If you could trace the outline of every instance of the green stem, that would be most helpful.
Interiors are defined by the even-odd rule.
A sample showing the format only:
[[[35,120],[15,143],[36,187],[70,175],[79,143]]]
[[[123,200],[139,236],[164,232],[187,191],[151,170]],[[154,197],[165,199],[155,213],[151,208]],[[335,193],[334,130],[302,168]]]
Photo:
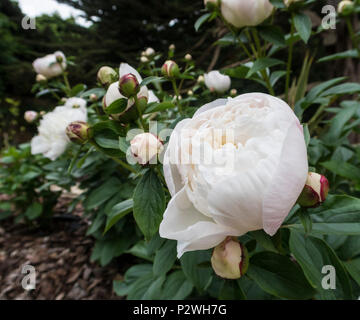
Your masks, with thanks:
[[[183,115],[183,112],[181,104],[179,101],[179,93],[176,83],[175,79],[171,79],[171,81],[173,88],[175,94],[178,107],[180,114]]]
[[[135,174],[139,173],[138,172],[128,164],[119,159],[116,158],[111,156],[107,156],[109,157],[114,161],[121,165],[124,168],[130,171]],[[102,151],[97,144],[93,141],[89,141],[95,148],[97,151],[102,152]]]
[[[139,125],[140,123],[139,127],[145,131],[146,125],[142,116],[142,110],[140,109],[140,105],[138,103],[138,99],[136,94],[134,97],[134,102],[137,108],[139,115]]]
[[[289,52],[288,57],[286,74],[285,91],[285,99],[288,103],[289,99],[289,95],[290,79],[291,68],[292,64],[293,52],[293,37],[295,29],[294,27],[294,23],[293,14],[291,17],[291,26],[290,37]]]
[[[346,22],[347,26],[352,42],[354,49],[356,49],[360,54],[360,51],[357,40],[357,37],[353,29],[352,23],[351,22],[350,17],[346,17]]]

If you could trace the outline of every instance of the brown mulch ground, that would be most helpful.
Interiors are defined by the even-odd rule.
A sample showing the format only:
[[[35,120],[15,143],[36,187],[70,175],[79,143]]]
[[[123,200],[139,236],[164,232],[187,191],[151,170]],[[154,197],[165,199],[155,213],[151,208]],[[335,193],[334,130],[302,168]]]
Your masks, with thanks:
[[[15,225],[10,221],[0,221],[0,299],[55,299],[59,300],[66,299],[119,299],[112,290],[112,282],[114,278],[121,278],[114,263],[102,268],[96,263],[90,262],[91,253],[94,246],[94,240],[85,235],[89,224],[81,215],[81,207],[77,208],[76,212],[71,215],[64,214],[69,199],[63,198],[56,207],[56,216],[48,228],[43,228],[30,229],[28,225],[20,224]],[[28,291],[24,290],[21,283],[24,276],[21,272],[24,265],[31,265],[35,267],[36,273],[36,289]]]

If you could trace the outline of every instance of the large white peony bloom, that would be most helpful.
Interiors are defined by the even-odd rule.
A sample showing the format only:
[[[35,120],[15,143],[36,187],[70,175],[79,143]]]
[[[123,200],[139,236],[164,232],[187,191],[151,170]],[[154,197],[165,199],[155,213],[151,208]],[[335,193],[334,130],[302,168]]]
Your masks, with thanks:
[[[214,91],[220,93],[222,93],[230,89],[231,84],[231,80],[229,76],[221,74],[218,70],[213,70],[206,74],[204,74],[205,84],[208,88],[210,91]]]
[[[264,229],[269,235],[274,235],[295,203],[304,186],[308,174],[307,154],[303,131],[299,121],[289,106],[281,100],[272,96],[260,93],[250,93],[227,99],[219,99],[200,108],[191,119],[185,119],[176,126],[171,136],[164,157],[164,172],[167,184],[172,197],[165,212],[159,231],[161,237],[178,240],[178,257],[187,251],[209,249],[219,244],[228,236],[239,236],[253,230]]]
[[[221,0],[221,12],[226,21],[238,28],[249,26],[255,26],[261,23],[270,16],[273,10],[273,6],[269,0]]]
[[[63,70],[61,69],[66,69],[66,58],[64,54],[60,51],[56,51],[55,53],[51,54],[49,54],[41,58],[36,59],[33,63],[33,67],[36,72],[37,73],[42,75],[49,79],[50,78],[55,77],[61,74],[62,74]],[[57,61],[57,57],[60,57],[62,60],[61,64]]]
[[[32,154],[42,154],[49,159],[54,160],[60,156],[65,150],[69,142],[70,142],[66,135],[66,128],[71,122],[78,121],[87,121],[87,114],[86,109],[78,108],[72,108],[68,106],[60,106],[55,108],[52,112],[45,114],[38,128],[38,135],[31,140],[31,150]]]
[[[79,108],[82,112],[87,113],[87,111],[86,107],[87,103],[86,100],[83,99],[78,97],[73,97],[67,99],[64,106],[71,109],[74,108],[74,109]]]

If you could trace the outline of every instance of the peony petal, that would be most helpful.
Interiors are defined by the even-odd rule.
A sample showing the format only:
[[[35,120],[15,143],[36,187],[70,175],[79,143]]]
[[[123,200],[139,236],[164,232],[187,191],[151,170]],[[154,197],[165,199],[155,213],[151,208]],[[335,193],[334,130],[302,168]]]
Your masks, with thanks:
[[[307,152],[303,134],[298,125],[298,121],[294,121],[289,128],[284,142],[279,164],[264,197],[263,210],[263,229],[270,235],[274,235],[289,212],[295,203],[305,184],[308,172],[308,167]]]
[[[44,137],[40,136],[35,136],[31,141],[31,152],[34,156],[34,154],[38,154],[46,152],[49,150],[50,146],[48,142]]]
[[[173,197],[183,186],[182,180],[179,172],[177,168],[178,150],[178,145],[179,141],[178,140],[180,137],[179,133],[184,126],[191,120],[189,119],[184,119],[177,124],[172,133],[164,155],[163,166],[164,176],[170,193]]]
[[[136,76],[137,79],[140,84],[142,82],[142,78],[141,76],[136,69],[135,69],[128,64],[126,63],[121,63],[120,65],[119,72],[119,76],[120,78],[125,75],[130,73]]]
[[[171,239],[178,240],[178,258],[180,258],[184,252],[195,250],[205,250],[213,247],[220,243],[228,236],[235,236],[239,235],[237,231],[227,227],[217,224],[211,219],[197,211],[189,200],[184,189],[184,188],[171,199],[165,212],[159,230],[160,237]]]
[[[193,117],[195,117],[204,112],[217,107],[226,105],[226,104],[228,101],[228,99],[218,99],[214,101],[207,104],[206,104],[200,108],[196,111]]]
[[[158,98],[152,90],[149,90],[148,92],[149,98],[148,103],[157,102],[159,102],[159,99]]]

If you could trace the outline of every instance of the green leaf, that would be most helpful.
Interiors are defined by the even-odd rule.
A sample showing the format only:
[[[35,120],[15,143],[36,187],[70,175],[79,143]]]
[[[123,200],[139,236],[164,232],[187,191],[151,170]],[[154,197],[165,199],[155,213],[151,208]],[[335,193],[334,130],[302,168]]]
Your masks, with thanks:
[[[360,258],[359,258],[345,262],[344,263],[345,267],[351,276],[356,282],[360,287]]]
[[[308,299],[312,298],[315,292],[306,279],[302,271],[298,265],[294,263],[288,258],[284,256],[270,252],[260,252],[251,257],[250,264],[247,274],[252,279],[265,291],[280,298],[291,299]]]
[[[276,45],[281,46],[286,46],[285,37],[280,27],[276,26],[265,26],[263,27],[259,26],[258,28],[260,36],[265,40]]]
[[[165,274],[171,269],[174,264],[176,260],[177,251],[176,250],[176,246],[177,242],[172,240],[167,240],[160,249],[156,252],[154,261],[153,270],[154,275],[160,276],[159,275]]]
[[[323,62],[335,60],[349,58],[358,58],[359,56],[359,54],[357,50],[355,49],[351,49],[353,50],[348,50],[343,52],[339,52],[331,55],[326,56],[321,58],[317,61],[318,63]]]
[[[303,127],[304,131],[304,135],[306,146],[307,148],[309,145],[309,143],[311,138],[309,130],[308,124],[304,124]]]
[[[128,199],[117,204],[112,208],[108,216],[104,232],[105,233],[115,224],[122,218],[127,214],[131,212],[133,208],[133,201],[132,199]]]
[[[280,64],[284,64],[284,62],[280,60],[272,58],[265,57],[257,60],[256,60],[251,68],[248,72],[246,76],[248,78],[252,76],[254,74],[267,68],[269,68]]]
[[[109,179],[104,183],[97,188],[93,190],[92,191],[85,200],[84,205],[87,210],[90,210],[95,208],[99,206],[105,202],[118,192],[121,188],[121,183],[119,179],[113,177]]]
[[[165,102],[158,103],[154,103],[149,105],[145,111],[144,114],[146,114],[154,112],[162,111],[176,107],[175,106],[175,104],[169,101],[163,101]]]
[[[104,132],[103,132],[94,136],[94,138],[97,144],[101,147],[107,149],[119,149],[119,143],[116,135],[107,131],[106,131]]]
[[[165,208],[165,195],[160,181],[156,173],[152,170],[148,170],[142,177],[135,188],[133,198],[134,203],[133,210],[134,217],[137,224],[145,236],[146,239],[150,239],[158,230]]]
[[[195,30],[198,31],[201,26],[204,22],[208,20],[208,18],[213,14],[209,13],[207,13],[198,18],[194,25]]]
[[[311,89],[306,96],[306,100],[310,102],[314,101],[323,91],[345,80],[347,78],[345,77],[339,77],[323,82],[322,82]]]
[[[164,283],[162,299],[167,300],[182,300],[189,296],[193,289],[193,287],[192,283],[188,280],[186,278],[184,274],[181,270],[172,273],[168,276],[165,283]]]
[[[344,83],[346,84],[341,84],[331,88],[322,93],[321,96],[338,95],[348,94],[352,94],[360,92],[360,84],[358,83]]]
[[[123,112],[127,108],[128,100],[125,98],[120,98],[111,103],[108,107],[104,108],[105,113],[109,114],[118,114]]]
[[[260,246],[262,246],[265,250],[277,253],[278,252],[273,243],[271,237],[262,230],[257,230],[259,231],[254,231],[249,234],[253,237],[255,237],[254,238]]]
[[[187,252],[182,256],[180,260],[183,272],[188,280],[192,282],[192,283],[200,292],[206,289],[210,285],[212,278],[213,273],[210,262],[211,251],[194,251],[192,252]]]
[[[312,23],[310,17],[303,13],[296,13],[294,17],[294,24],[295,28],[304,42],[307,43],[310,37],[312,28]]]
[[[306,277],[312,286],[319,292],[321,299],[327,300],[332,299],[351,299],[352,294],[349,279],[343,265],[336,255],[334,251],[321,239],[310,236],[305,236],[296,231],[292,230],[291,232],[289,245],[291,251],[304,272]],[[334,267],[336,271],[336,290],[323,289],[322,285],[322,280],[326,274],[322,274],[322,270],[325,265],[330,265]]]
[[[150,84],[151,83],[159,83],[164,82],[167,80],[164,77],[152,76],[145,78],[141,83],[140,85],[142,86],[146,86]]]
[[[41,215],[43,210],[43,206],[39,203],[35,202],[28,207],[25,213],[25,215],[29,220],[33,220],[37,218]]]
[[[335,160],[325,161],[319,164],[321,165],[332,172],[340,176],[351,180],[360,181],[360,168],[348,162],[344,162]]]
[[[69,97],[73,97],[76,96],[82,92],[82,91],[86,90],[86,85],[84,84],[78,84],[72,88],[69,95],[71,96]]]
[[[130,146],[129,140],[128,142],[125,137],[119,137],[119,148],[122,152],[126,154]]]

